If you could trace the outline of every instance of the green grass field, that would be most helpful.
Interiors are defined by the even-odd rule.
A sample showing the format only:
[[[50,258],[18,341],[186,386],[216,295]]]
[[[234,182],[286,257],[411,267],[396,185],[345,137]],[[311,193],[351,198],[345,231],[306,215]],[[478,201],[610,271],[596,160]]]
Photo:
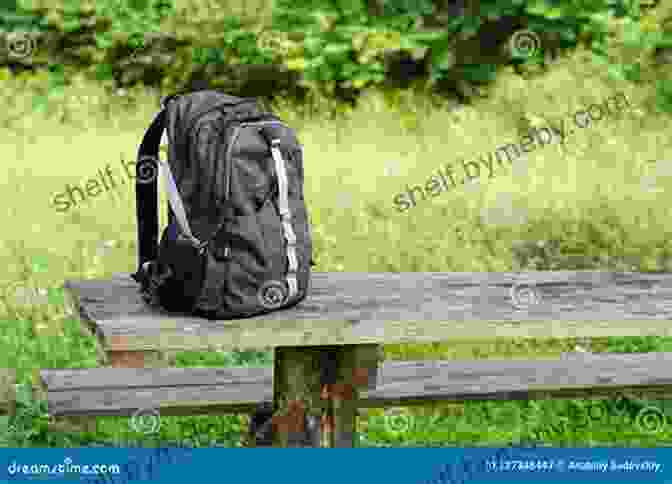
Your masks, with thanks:
[[[297,127],[305,149],[306,197],[311,213],[318,271],[504,271],[532,269],[669,271],[671,266],[670,209],[672,198],[672,148],[670,116],[653,109],[654,87],[613,82],[591,64],[589,53],[580,50],[539,78],[524,81],[507,71],[501,75],[491,97],[471,106],[455,109],[407,92],[396,94],[395,109],[390,108],[382,95],[371,92],[349,118],[329,121],[319,116],[300,117],[288,102],[277,107],[280,115]],[[79,368],[96,366],[94,341],[79,330],[58,289],[65,279],[98,277],[135,270],[135,207],[132,181],[125,173],[123,164],[134,158],[140,138],[158,106],[156,94],[139,90],[112,101],[100,86],[77,82],[64,98],[50,100],[48,113],[34,113],[30,99],[47,81],[11,78],[3,74],[0,184],[2,237],[0,251],[2,298],[0,308],[0,366],[19,370],[19,412],[0,429],[0,443],[12,446],[74,446],[116,442],[122,445],[150,445],[158,441],[186,444],[240,446],[245,416],[163,418],[158,436],[145,436],[133,431],[125,418],[100,418],[96,435],[48,433],[45,405],[33,400],[28,389],[36,368]],[[476,403],[390,412],[369,411],[361,418],[362,446],[409,445],[504,445],[523,442],[560,446],[663,446],[672,442],[672,410],[662,402],[627,401],[627,409],[615,400],[597,404],[602,416],[596,418],[588,400]],[[620,93],[626,96],[630,107],[567,135],[564,144],[553,142],[511,162],[498,165],[491,179],[483,167],[478,183],[461,184],[460,160],[473,160],[521,137],[531,127],[571,121],[574,113]],[[385,347],[389,359],[550,357],[573,349],[576,341],[548,339]],[[459,185],[401,211],[393,198],[416,185],[423,185],[439,168],[452,165]],[[179,366],[270,365],[269,352],[180,354]],[[590,342],[594,351],[672,351],[672,338],[611,338]],[[636,418],[647,405],[667,413],[667,420],[657,426]],[[89,196],[65,208],[68,186],[89,189]],[[109,167],[115,187],[102,190],[91,181]]]

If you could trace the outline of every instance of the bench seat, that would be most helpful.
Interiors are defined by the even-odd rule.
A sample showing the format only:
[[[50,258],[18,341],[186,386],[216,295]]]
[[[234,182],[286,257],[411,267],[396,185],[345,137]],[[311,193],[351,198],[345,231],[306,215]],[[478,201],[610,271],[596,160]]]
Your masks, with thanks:
[[[375,389],[361,392],[357,408],[426,404],[439,401],[492,400],[512,400],[550,398],[576,398],[607,397],[619,392],[625,393],[666,395],[672,392],[672,353],[613,354],[609,353],[597,354],[571,353],[558,360],[387,361],[382,364]],[[162,415],[182,415],[251,412],[259,403],[273,401],[273,367],[235,367],[231,368],[104,368],[61,370],[40,370],[41,390],[47,398],[50,414],[55,417],[82,416],[129,416],[139,409],[158,409]]]
[[[77,281],[67,281],[66,286],[80,315],[107,354],[126,352],[236,350],[303,346],[423,343],[496,338],[556,338],[626,336],[672,336],[672,274],[617,273],[594,271],[542,271],[525,273],[313,273],[309,298],[293,308],[241,320],[215,321],[167,313],[147,306],[140,297],[137,284],[126,274],[118,274],[109,279]],[[524,282],[539,294],[534,304],[522,304],[511,296]]]

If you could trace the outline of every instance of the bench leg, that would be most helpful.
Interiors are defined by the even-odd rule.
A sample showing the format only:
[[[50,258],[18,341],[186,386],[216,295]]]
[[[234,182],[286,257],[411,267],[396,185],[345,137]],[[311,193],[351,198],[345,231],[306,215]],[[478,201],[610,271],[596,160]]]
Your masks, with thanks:
[[[58,417],[51,417],[49,424],[49,430],[54,432],[73,433],[85,432],[90,433],[95,433],[97,430],[97,421],[96,417],[78,416],[60,416]]]
[[[275,348],[274,363],[274,415],[272,419],[274,446],[285,447],[318,447],[320,440],[320,427],[318,423],[326,408],[326,402],[321,399],[321,352],[319,348],[313,347],[283,348]]]
[[[357,441],[356,424],[358,392],[361,387],[375,388],[380,353],[378,345],[339,346],[276,348],[274,363],[274,397],[273,440],[275,446],[288,447],[354,447]]]
[[[377,382],[378,366],[382,357],[380,345],[351,345],[340,347],[337,352],[336,367],[336,380],[334,384],[323,386],[323,394],[329,398],[329,408],[324,443],[324,447],[347,448],[356,447],[358,443],[357,423],[359,394],[361,389],[375,389]]]
[[[111,351],[107,353],[107,364],[112,367],[119,368],[153,368],[166,366],[165,360],[162,354],[157,351]]]

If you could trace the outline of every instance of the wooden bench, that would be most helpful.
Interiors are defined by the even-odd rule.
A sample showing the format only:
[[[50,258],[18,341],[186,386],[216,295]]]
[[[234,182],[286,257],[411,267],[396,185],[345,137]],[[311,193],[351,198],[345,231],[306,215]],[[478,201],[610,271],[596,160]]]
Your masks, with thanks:
[[[309,298],[297,307],[257,317],[230,321],[216,321],[173,315],[148,308],[140,299],[135,282],[123,274],[108,280],[68,282],[66,286],[87,327],[101,342],[101,360],[113,367],[84,370],[44,370],[41,375],[52,415],[83,418],[98,415],[128,415],[140,408],[155,408],[165,415],[210,412],[249,411],[261,402],[274,402],[275,445],[294,445],[299,441],[304,414],[321,422],[311,442],[336,447],[355,445],[357,408],[369,406],[405,405],[435,401],[502,398],[506,399],[590,395],[620,391],[642,391],[666,394],[670,387],[668,354],[634,355],[593,355],[589,363],[579,357],[557,361],[389,362],[379,365],[381,344],[423,343],[504,337],[549,338],[672,335],[672,279],[669,274],[655,274],[557,271],[520,274],[506,273],[314,273]],[[270,349],[274,350],[274,368],[181,369],[169,368],[171,353],[188,350]],[[526,297],[525,289],[535,288],[537,298]]]

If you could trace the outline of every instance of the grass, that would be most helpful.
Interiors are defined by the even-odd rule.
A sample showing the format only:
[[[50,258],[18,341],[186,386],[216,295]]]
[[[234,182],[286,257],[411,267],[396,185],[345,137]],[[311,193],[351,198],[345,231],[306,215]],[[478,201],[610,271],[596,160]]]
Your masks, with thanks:
[[[306,198],[310,207],[318,271],[505,271],[532,269],[670,271],[672,243],[669,236],[672,142],[667,135],[672,125],[669,115],[654,110],[654,87],[613,82],[590,62],[590,53],[580,50],[540,77],[523,81],[508,71],[502,74],[490,97],[475,105],[451,109],[409,92],[396,93],[395,108],[389,107],[380,93],[369,93],[350,117],[335,120],[317,116],[300,116],[291,102],[276,105],[278,112],[297,128],[305,148]],[[0,442],[13,446],[65,446],[114,444],[149,445],[158,441],[194,445],[240,446],[246,416],[162,418],[160,432],[152,437],[133,432],[125,418],[99,418],[97,433],[49,434],[45,404],[33,399],[29,387],[37,368],[83,368],[96,366],[96,343],[82,332],[58,289],[65,279],[99,277],[134,270],[136,261],[133,185],[124,174],[122,162],[134,158],[138,143],[157,107],[157,94],[140,89],[112,100],[101,87],[76,79],[65,98],[52,98],[47,113],[35,113],[30,106],[32,94],[47,84],[41,79],[4,77],[0,154],[5,161],[0,169],[0,222],[5,229],[0,247],[3,289],[0,310],[0,367],[16,368],[20,384],[17,416],[3,423]],[[604,417],[586,417],[589,400],[447,404],[432,408],[364,413],[361,422],[363,446],[434,445],[508,445],[514,443],[563,446],[664,446],[672,441],[671,413],[662,402],[614,399],[599,404]],[[632,108],[572,134],[564,145],[553,143],[498,169],[495,176],[442,193],[400,213],[392,200],[409,185],[422,184],[441,166],[473,159],[519,137],[532,123],[558,120],[620,92],[628,98]],[[552,357],[573,349],[576,340],[522,340],[385,347],[388,359]],[[270,365],[270,354],[263,352],[237,353],[184,353],[178,356],[178,366]],[[83,187],[109,166],[117,187],[87,197],[69,209],[58,211],[53,198],[75,185]],[[672,351],[671,338],[613,338],[589,342],[593,351]],[[648,405],[668,414],[655,433],[636,419]]]

